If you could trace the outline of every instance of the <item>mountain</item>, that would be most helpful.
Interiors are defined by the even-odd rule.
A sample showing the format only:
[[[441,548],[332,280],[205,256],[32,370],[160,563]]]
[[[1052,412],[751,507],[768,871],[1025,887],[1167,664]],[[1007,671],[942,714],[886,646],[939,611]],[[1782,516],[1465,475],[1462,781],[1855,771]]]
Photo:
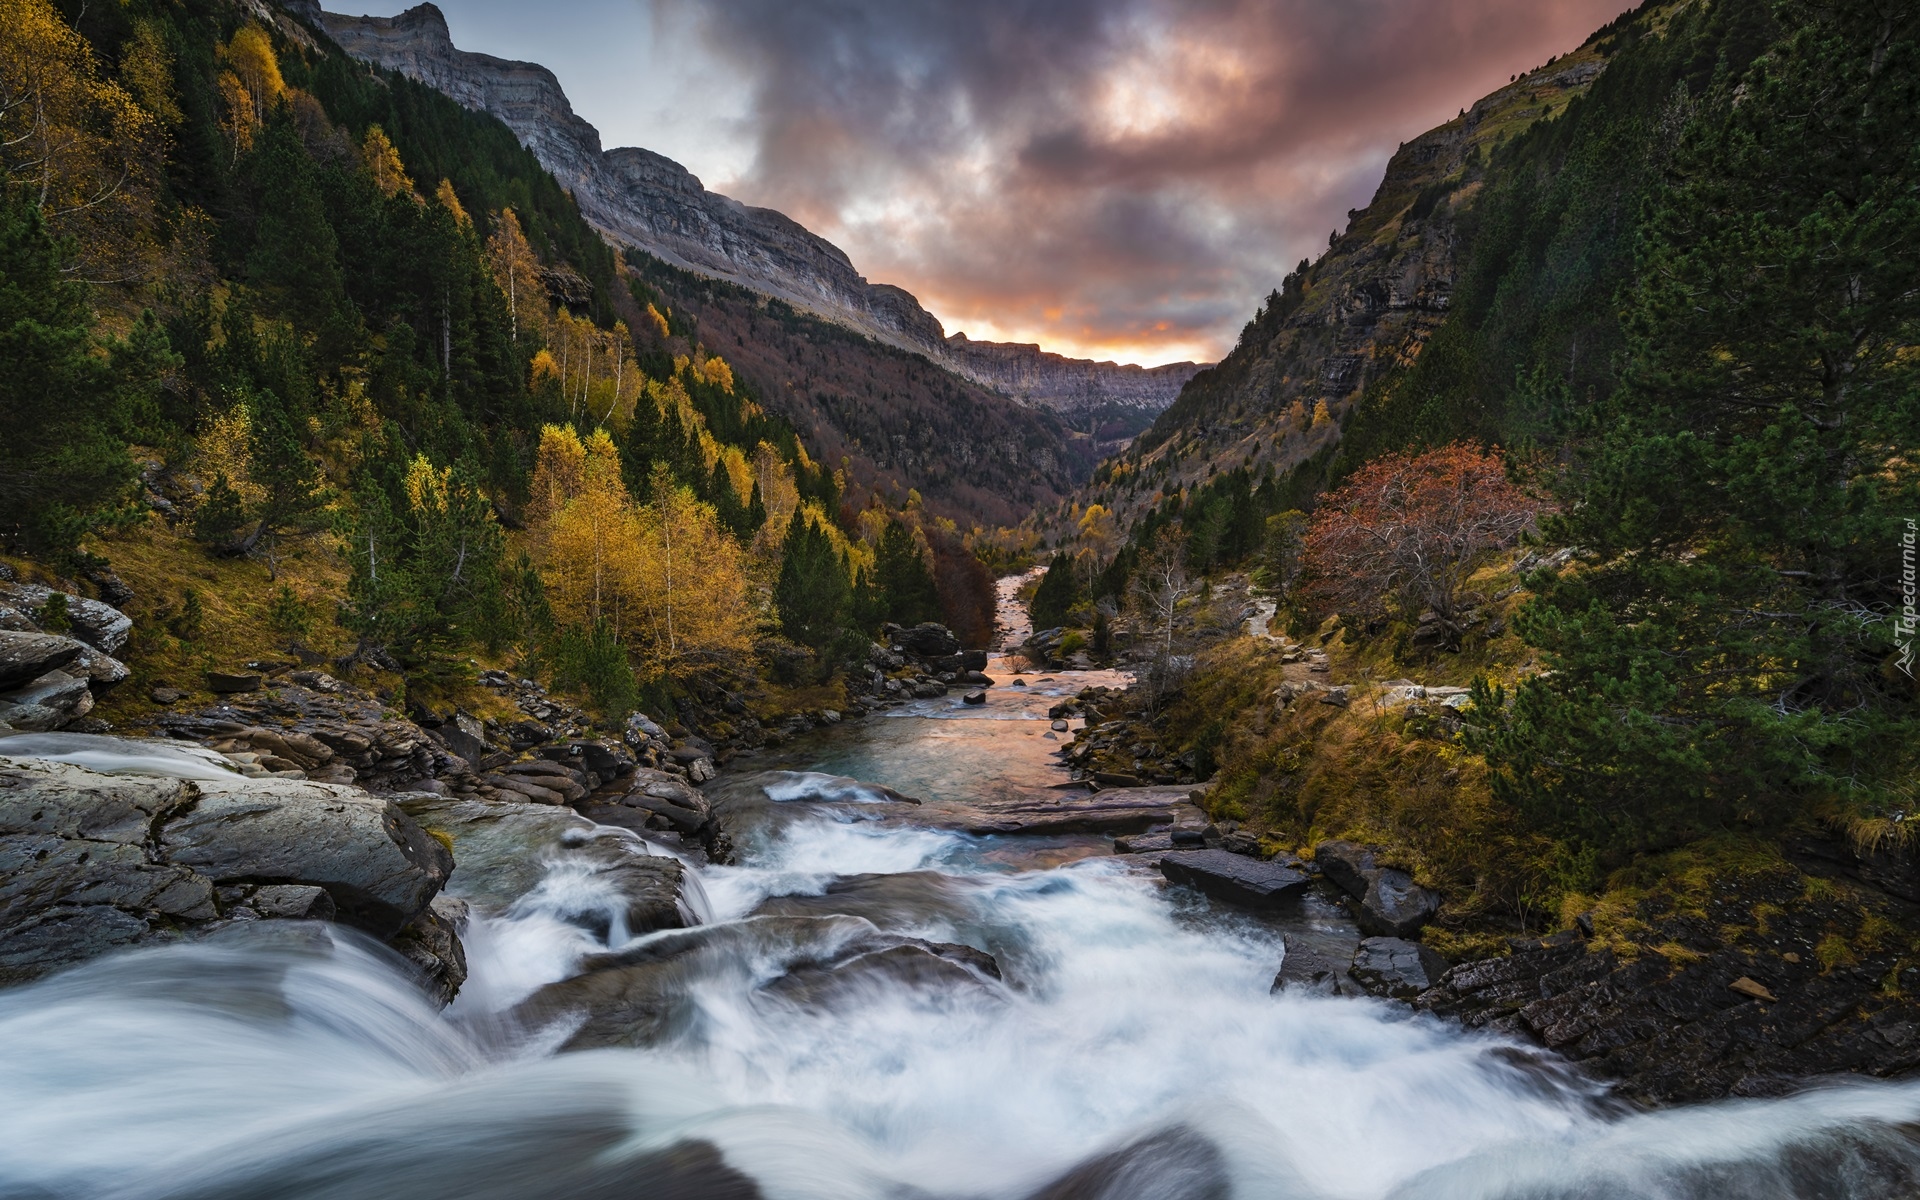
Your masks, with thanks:
[[[487,112],[503,121],[574,196],[587,218],[622,246],[643,250],[671,265],[734,283],[913,353],[1016,400],[1075,416],[1114,408],[1152,414],[1164,408],[1201,365],[1182,362],[1152,369],[1071,359],[1022,346],[948,338],[940,322],[902,288],[866,281],[842,250],[777,211],[747,205],[708,190],[678,162],[640,148],[603,149],[597,129],[575,114],[557,78],[544,67],[456,49],[442,11],[428,2],[392,18],[354,17],[303,8],[349,54],[426,83],[471,109]]]
[[[1114,507],[1124,526],[1167,496],[1198,487],[1220,472],[1244,467],[1254,474],[1305,475],[1300,486],[1309,493],[1336,454],[1351,415],[1367,390],[1414,363],[1451,312],[1474,234],[1474,211],[1496,149],[1524,131],[1563,112],[1593,86],[1607,68],[1607,29],[1576,50],[1522,76],[1461,112],[1456,118],[1405,143],[1392,155],[1371,203],[1349,213],[1349,224],[1317,261],[1300,263],[1245,326],[1234,350],[1220,363],[1197,373],[1153,426],[1097,477],[1079,501]]]

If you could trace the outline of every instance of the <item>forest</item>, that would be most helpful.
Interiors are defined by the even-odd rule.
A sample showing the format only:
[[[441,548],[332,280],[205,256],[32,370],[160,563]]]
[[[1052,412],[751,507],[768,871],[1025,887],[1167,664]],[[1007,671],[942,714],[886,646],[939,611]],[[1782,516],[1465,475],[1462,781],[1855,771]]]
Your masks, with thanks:
[[[1099,500],[1073,511],[1035,605],[1038,622],[1088,625],[1128,610],[1139,565],[1176,556],[1191,579],[1242,569],[1280,598],[1280,620],[1295,637],[1338,638],[1355,667],[1377,677],[1443,678],[1476,688],[1458,743],[1472,769],[1455,817],[1478,832],[1443,848],[1431,834],[1395,833],[1412,855],[1453,861],[1482,835],[1511,848],[1506,867],[1477,873],[1509,889],[1506,908],[1592,894],[1616,868],[1710,838],[1833,829],[1863,848],[1905,845],[1919,746],[1904,538],[1920,500],[1911,454],[1920,441],[1920,69],[1920,21],[1898,5],[1788,3],[1642,6],[1601,32],[1607,67],[1586,93],[1393,210],[1404,222],[1456,192],[1473,197],[1457,227],[1465,248],[1444,317],[1338,416],[1295,402],[1292,427],[1324,434],[1294,467],[1216,462],[1199,484],[1157,488],[1156,447],[1202,444],[1213,406],[1256,402],[1222,390],[1319,289],[1340,285],[1302,263],[1249,325],[1233,358],[1196,382],[1132,454],[1102,465],[1095,488],[1146,490],[1139,517],[1123,530]],[[1381,806],[1313,797],[1314,783],[1283,764],[1341,753],[1291,724],[1254,736],[1256,692],[1221,677],[1190,706],[1182,736],[1237,763],[1228,774],[1282,837],[1395,822]],[[1324,785],[1348,796],[1373,786],[1351,777]],[[1241,733],[1219,718],[1223,703],[1239,708]],[[1399,780],[1428,752],[1406,749]]]
[[[764,674],[771,654],[808,684],[861,656],[881,622],[945,619],[979,643],[991,618],[991,588],[955,523],[928,512],[908,472],[886,493],[852,491],[844,469],[823,463],[648,275],[617,256],[505,127],[407,79],[355,63],[301,23],[214,0],[99,6],[8,0],[0,27],[0,149],[8,175],[0,226],[0,418],[13,433],[0,452],[0,548],[42,571],[126,585],[114,571],[137,571],[145,612],[160,618],[158,662],[213,664],[223,632],[207,626],[206,564],[248,564],[239,581],[260,600],[233,621],[320,646],[347,640],[338,664],[391,675],[401,692],[457,685],[480,656],[547,673],[612,714],[640,700],[670,714],[676,697]]]

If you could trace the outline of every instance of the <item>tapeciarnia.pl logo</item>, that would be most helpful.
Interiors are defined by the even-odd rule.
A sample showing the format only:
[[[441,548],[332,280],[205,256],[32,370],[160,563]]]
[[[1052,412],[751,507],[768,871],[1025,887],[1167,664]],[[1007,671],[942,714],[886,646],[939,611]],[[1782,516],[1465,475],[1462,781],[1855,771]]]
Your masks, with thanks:
[[[1898,655],[1897,664],[1911,679],[1914,674],[1916,628],[1920,628],[1920,581],[1916,569],[1916,543],[1920,538],[1920,522],[1913,518],[1907,518],[1902,538],[1902,568],[1901,579],[1902,605],[1895,627],[1895,642]]]

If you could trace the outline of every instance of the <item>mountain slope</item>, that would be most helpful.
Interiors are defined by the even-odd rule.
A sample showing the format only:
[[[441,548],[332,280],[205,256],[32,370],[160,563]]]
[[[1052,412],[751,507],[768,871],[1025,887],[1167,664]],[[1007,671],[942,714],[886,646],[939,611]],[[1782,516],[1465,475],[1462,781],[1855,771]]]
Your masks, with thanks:
[[[443,13],[424,3],[393,18],[353,17],[301,9],[350,54],[429,84],[466,106],[500,117],[575,196],[586,216],[616,241],[676,266],[738,284],[846,326],[885,344],[923,355],[942,367],[1021,401],[1074,414],[1113,407],[1158,412],[1200,367],[1189,362],[1150,369],[1044,355],[1037,348],[948,338],[939,322],[902,288],[868,282],[840,249],[775,210],[752,207],[710,191],[678,162],[639,147],[603,150],[597,130],[574,113],[555,76],[542,66],[459,50],[453,45]]]
[[[1467,256],[1474,205],[1486,186],[1487,160],[1495,148],[1538,122],[1553,117],[1593,86],[1607,66],[1603,31],[1578,50],[1516,79],[1445,124],[1402,145],[1393,157],[1369,206],[1351,213],[1348,227],[1316,262],[1301,262],[1246,325],[1234,350],[1220,363],[1197,374],[1151,428],[1109,466],[1081,499],[1115,509],[1124,526],[1167,497],[1236,467],[1283,476],[1307,463],[1328,461],[1340,441],[1344,422],[1367,389],[1417,359],[1449,313]]]

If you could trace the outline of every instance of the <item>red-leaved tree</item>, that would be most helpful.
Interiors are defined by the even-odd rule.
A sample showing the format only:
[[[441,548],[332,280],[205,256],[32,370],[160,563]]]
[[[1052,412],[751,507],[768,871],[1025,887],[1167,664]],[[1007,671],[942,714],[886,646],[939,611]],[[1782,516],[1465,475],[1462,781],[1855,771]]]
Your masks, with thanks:
[[[1539,504],[1508,482],[1499,453],[1458,443],[1415,455],[1392,454],[1373,460],[1319,502],[1306,534],[1304,554],[1306,578],[1300,597],[1314,613],[1336,612],[1365,621],[1396,611],[1412,617],[1430,610],[1456,634],[1459,615],[1472,601],[1465,583],[1489,553],[1512,546],[1537,517]]]

